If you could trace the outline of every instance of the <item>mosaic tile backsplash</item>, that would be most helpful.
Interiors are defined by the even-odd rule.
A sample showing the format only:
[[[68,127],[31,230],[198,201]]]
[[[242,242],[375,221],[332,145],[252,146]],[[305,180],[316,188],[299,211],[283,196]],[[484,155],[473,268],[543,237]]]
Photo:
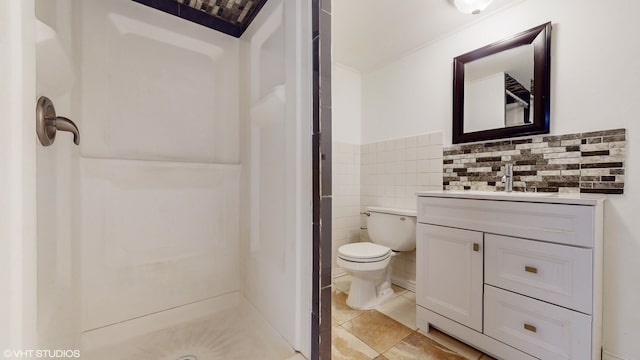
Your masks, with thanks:
[[[236,24],[243,24],[247,20],[252,19],[252,16],[246,16],[252,14],[251,12],[256,10],[254,5],[260,1],[255,0],[173,0],[175,1],[224,20]]]
[[[470,190],[501,191],[505,189],[501,180],[504,170],[504,165],[510,163],[514,165],[513,191],[543,192],[623,194],[624,184],[626,148],[626,129],[609,130],[553,136],[543,135],[514,139],[471,144],[454,145],[443,149],[443,190]]]
[[[241,36],[251,23],[265,4],[267,0],[131,0],[133,1],[198,24],[215,30],[237,38]]]

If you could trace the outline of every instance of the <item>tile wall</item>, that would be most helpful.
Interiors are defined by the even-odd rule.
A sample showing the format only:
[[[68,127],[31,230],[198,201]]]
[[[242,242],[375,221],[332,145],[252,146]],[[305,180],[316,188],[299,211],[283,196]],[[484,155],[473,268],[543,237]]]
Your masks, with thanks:
[[[134,1],[181,18],[235,37],[240,37],[265,4],[267,0],[231,0],[227,1],[217,0],[132,0]]]
[[[360,241],[360,194],[361,190],[360,177],[360,144],[339,143],[335,142],[332,145],[333,154],[332,163],[333,194],[332,203],[332,243],[333,277],[345,274],[337,265],[337,249],[342,245],[349,243]]]
[[[426,134],[361,145],[361,205],[363,210],[368,206],[377,206],[416,210],[416,191],[441,190],[442,182],[442,155],[442,133],[438,133]]]
[[[360,241],[369,241],[366,230],[360,230],[361,226],[366,228],[366,217],[358,214],[369,206],[376,206],[416,210],[416,191],[437,190],[442,189],[442,147],[442,133],[438,132],[359,145],[333,142],[333,207],[332,223],[333,276],[338,276],[344,273],[336,264],[337,250],[343,244]],[[415,290],[415,276],[416,272],[415,251],[405,253],[400,253],[392,259],[393,282],[408,289]]]
[[[361,209],[365,211],[368,206],[376,206],[416,210],[416,193],[418,191],[437,190],[442,188],[443,137],[441,132],[424,134],[361,145]],[[392,282],[411,290],[415,290],[415,276],[416,272],[415,251],[404,253],[400,253],[392,259]],[[361,238],[365,241],[369,241],[366,231],[361,231]],[[362,226],[366,228],[366,217],[362,215],[361,220]]]
[[[541,135],[524,138],[480,143],[454,145],[444,149],[443,165],[444,169],[443,188],[447,190],[484,190],[489,191],[504,190],[504,185],[501,181],[505,164],[510,163],[514,165],[514,191],[577,193],[591,193],[622,194],[624,189],[626,146],[626,129],[609,130],[561,135]]]
[[[261,0],[257,1],[251,0],[239,0],[231,1],[211,0],[173,0],[175,1],[208,14],[222,19],[233,24],[244,24],[245,21],[251,19],[247,15],[251,14],[260,8],[267,0]]]

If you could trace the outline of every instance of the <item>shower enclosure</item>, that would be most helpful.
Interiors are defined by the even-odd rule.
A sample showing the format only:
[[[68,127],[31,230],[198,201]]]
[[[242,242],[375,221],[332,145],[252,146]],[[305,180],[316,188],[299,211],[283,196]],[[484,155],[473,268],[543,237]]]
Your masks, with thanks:
[[[1,136],[3,157],[2,226],[3,249],[0,259],[5,296],[0,299],[0,321],[9,325],[0,332],[0,349],[79,349],[85,359],[171,359],[205,353],[204,358],[252,358],[251,347],[264,358],[288,358],[298,351],[308,357],[310,352],[311,270],[311,211],[310,124],[311,94],[310,3],[288,0],[269,0],[241,38],[235,38],[129,0],[32,0],[1,3],[0,44],[8,55],[2,57],[3,118],[13,120]],[[57,114],[74,120],[80,130],[80,146],[74,145],[70,133],[59,132],[53,145],[41,147],[35,132],[35,103],[39,96],[48,96],[55,104]]]

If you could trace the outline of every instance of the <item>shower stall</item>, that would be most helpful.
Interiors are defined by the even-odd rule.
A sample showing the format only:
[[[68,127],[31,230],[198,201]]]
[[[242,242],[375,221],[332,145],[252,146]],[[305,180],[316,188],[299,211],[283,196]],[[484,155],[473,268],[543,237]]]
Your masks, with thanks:
[[[2,2],[0,13],[0,45],[12,55],[3,57],[2,70],[3,116],[27,120],[9,124],[0,149],[20,156],[3,158],[4,173],[1,184],[21,184],[3,189],[2,237],[6,239],[0,259],[5,296],[0,300],[0,321],[9,325],[0,332],[1,349],[78,349],[82,359],[288,359],[298,352],[310,357],[311,272],[311,93],[310,3],[289,0],[269,0],[239,39],[130,0],[32,0]],[[80,145],[75,146],[69,133],[59,132],[53,145],[44,147],[36,140],[35,103],[43,95],[53,100],[57,114],[73,120],[80,130]]]

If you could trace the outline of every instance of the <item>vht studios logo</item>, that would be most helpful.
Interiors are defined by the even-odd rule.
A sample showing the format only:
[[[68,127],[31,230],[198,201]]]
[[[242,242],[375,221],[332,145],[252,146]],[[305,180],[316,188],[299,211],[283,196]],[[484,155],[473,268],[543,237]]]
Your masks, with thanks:
[[[56,349],[39,349],[35,350],[31,349],[27,350],[5,349],[3,353],[4,358],[9,359],[19,359],[23,358],[27,359],[32,358],[80,358],[80,350],[74,349],[76,350],[66,349],[68,350]]]

